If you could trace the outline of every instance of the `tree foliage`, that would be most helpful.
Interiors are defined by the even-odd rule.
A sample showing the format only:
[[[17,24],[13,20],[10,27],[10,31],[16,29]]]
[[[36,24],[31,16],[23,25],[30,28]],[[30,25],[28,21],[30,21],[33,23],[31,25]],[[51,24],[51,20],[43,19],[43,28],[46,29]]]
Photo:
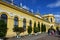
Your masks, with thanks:
[[[41,25],[41,32],[43,32],[43,22]]]
[[[40,23],[38,21],[38,29],[39,31],[37,32],[40,32]]]
[[[46,32],[46,25],[44,23],[44,32]]]
[[[34,22],[34,27],[36,27],[36,22]]]
[[[46,32],[46,25],[42,23],[41,26],[41,32]]]
[[[18,35],[23,32],[25,31],[23,27],[14,27],[13,29],[14,33],[15,31],[17,35]]]
[[[35,33],[39,32],[38,27],[34,27],[34,33]]]
[[[32,30],[32,27],[30,26],[28,26],[28,34],[31,34]]]
[[[7,33],[7,24],[3,21],[5,20],[0,20],[0,37],[5,37]]]

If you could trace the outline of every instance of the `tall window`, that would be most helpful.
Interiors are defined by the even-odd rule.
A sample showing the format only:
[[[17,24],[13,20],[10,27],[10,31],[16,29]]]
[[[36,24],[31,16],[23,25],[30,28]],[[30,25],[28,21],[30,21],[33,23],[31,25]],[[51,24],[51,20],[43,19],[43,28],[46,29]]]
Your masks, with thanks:
[[[29,25],[30,23],[30,27],[32,27],[32,21],[30,19]]]
[[[1,20],[4,20],[7,25],[7,15],[6,14],[2,14],[1,16]]]
[[[52,23],[52,19],[51,17],[51,21]]]
[[[18,27],[18,18],[16,16],[14,19],[14,27]]]
[[[23,22],[23,27],[25,31],[26,29],[26,19],[24,17]]]

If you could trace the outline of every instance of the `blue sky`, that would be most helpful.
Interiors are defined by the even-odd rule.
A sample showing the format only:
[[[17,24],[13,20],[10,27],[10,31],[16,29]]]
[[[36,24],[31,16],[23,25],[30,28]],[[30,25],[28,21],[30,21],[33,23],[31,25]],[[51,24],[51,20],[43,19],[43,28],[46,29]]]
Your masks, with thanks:
[[[36,13],[38,9],[41,15],[47,14],[51,14],[49,13],[54,14],[55,17],[57,22],[59,22],[60,20],[60,0],[14,0],[14,4],[18,6],[22,3],[22,6],[27,9],[32,10],[33,10],[33,11],[36,15]]]
[[[29,10],[33,9],[35,13],[36,12],[37,12],[38,9],[39,11],[42,15],[45,14],[53,13],[54,14],[59,14],[60,12],[60,0],[14,0],[14,3],[17,5],[19,5],[21,2],[23,6],[27,6],[29,9]]]

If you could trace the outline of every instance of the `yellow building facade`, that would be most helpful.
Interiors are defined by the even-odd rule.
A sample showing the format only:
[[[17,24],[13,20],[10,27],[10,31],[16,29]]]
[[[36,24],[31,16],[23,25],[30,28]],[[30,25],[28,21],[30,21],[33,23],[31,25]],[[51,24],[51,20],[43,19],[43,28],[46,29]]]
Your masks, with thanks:
[[[33,33],[34,30],[33,29],[34,28],[34,22],[36,22],[36,26],[39,26],[37,25],[38,24],[38,21],[40,23],[40,28],[42,23],[46,25],[46,33],[51,26],[54,26],[54,28],[56,28],[56,26],[55,26],[55,19],[53,14],[47,14],[47,15],[40,16],[40,15],[35,15],[32,12],[29,12],[28,10],[26,10],[20,7],[16,7],[17,6],[11,5],[11,4],[8,4],[5,2],[0,1],[0,18],[2,15],[6,15],[7,18],[7,28],[8,28],[7,35],[6,35],[7,37],[13,37],[13,36],[16,36],[16,33],[15,32],[13,32],[13,29],[15,25],[18,25],[18,27],[23,27],[24,24],[24,22],[26,25],[25,25],[26,26],[25,29],[26,31],[25,32],[21,33],[21,35],[27,35],[28,33],[27,32],[28,27],[30,24],[29,23],[30,21],[32,21],[32,30],[33,30],[32,32],[32,34],[35,34]],[[25,20],[25,21],[22,21]],[[18,20],[18,23],[17,23]],[[15,19],[17,19],[15,20]],[[16,22],[15,21],[16,21]],[[40,30],[41,30],[41,29]]]

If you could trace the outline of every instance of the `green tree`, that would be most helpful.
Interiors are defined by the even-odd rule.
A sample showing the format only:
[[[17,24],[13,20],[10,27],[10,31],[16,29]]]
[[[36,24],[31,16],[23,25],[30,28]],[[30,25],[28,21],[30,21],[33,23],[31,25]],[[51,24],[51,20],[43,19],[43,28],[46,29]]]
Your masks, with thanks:
[[[42,23],[41,28],[41,32],[46,32],[46,25]]]
[[[37,28],[36,26],[36,22],[34,22],[34,33],[40,32],[39,31],[39,27],[40,29],[39,23]]]
[[[43,26],[44,27],[42,22],[41,27],[41,32],[44,32]]]
[[[4,20],[0,20],[0,37],[5,37],[7,33],[7,25]]]
[[[28,26],[28,34],[31,34],[32,30],[32,27]]]
[[[34,27],[36,27],[36,22],[34,22]]]
[[[38,27],[34,27],[34,33],[35,33],[39,32]]]
[[[45,23],[43,28],[44,32],[46,32],[46,27]]]
[[[38,29],[39,31],[37,32],[40,32],[40,23],[38,21]]]
[[[34,22],[34,31],[35,33],[36,22]]]

